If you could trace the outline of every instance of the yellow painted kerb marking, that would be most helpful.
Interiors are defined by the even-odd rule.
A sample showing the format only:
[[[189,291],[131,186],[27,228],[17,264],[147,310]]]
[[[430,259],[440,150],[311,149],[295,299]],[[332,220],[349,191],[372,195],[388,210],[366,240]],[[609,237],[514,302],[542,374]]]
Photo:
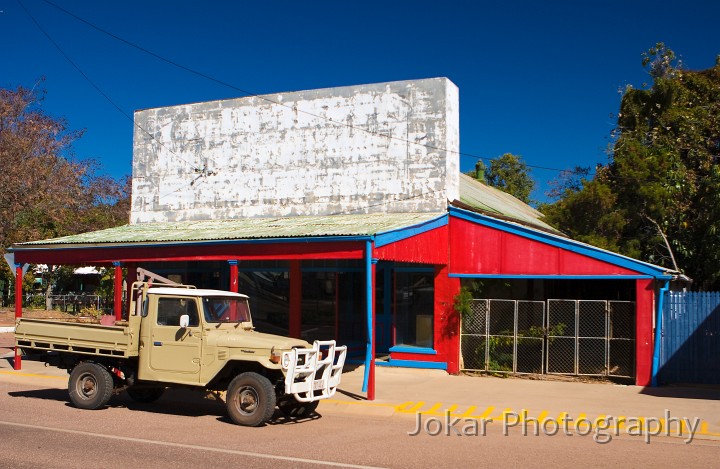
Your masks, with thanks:
[[[15,371],[0,371],[0,374],[11,375],[9,376],[30,377],[46,378],[55,379],[59,379],[66,380],[67,377],[56,376],[50,375],[46,375],[30,373],[26,373]]]

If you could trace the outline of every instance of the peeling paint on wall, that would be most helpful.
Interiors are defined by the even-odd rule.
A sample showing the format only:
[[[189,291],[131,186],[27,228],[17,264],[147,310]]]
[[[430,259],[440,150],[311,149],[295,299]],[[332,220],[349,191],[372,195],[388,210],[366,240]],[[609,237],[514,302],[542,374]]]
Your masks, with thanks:
[[[459,100],[457,87],[446,78],[427,79],[304,91],[199,103],[137,111],[134,122],[153,137],[136,128],[134,137],[132,223],[253,217],[391,212],[444,212],[448,200],[459,199]]]

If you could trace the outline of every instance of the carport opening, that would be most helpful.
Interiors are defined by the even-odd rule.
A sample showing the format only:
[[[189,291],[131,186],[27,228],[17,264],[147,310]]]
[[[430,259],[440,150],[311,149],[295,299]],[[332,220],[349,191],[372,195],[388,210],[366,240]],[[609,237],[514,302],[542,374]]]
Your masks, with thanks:
[[[543,301],[550,299],[604,300],[627,301],[635,301],[635,280],[587,279],[568,280],[556,279],[495,279],[489,278],[477,279],[467,278],[461,280],[461,285],[469,289],[473,294],[474,298],[482,298]]]
[[[632,379],[635,374],[635,280],[584,279],[580,280],[540,279],[484,279],[463,279],[462,284],[472,292],[470,313],[462,318],[461,341],[461,369],[481,372],[605,377],[619,380]]]

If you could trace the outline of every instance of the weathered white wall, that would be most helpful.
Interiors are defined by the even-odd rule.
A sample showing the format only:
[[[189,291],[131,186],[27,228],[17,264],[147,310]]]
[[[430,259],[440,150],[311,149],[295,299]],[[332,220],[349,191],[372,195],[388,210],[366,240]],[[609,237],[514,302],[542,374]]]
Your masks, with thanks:
[[[448,200],[459,199],[459,103],[457,87],[445,77],[296,92],[216,101],[137,111],[135,117],[131,223],[294,215],[327,215],[343,213],[445,211]]]

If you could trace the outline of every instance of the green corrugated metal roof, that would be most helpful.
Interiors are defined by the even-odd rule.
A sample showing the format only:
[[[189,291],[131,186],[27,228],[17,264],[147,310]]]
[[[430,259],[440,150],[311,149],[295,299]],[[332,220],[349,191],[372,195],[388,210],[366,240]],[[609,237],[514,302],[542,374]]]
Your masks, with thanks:
[[[123,226],[75,235],[17,244],[13,248],[35,248],[43,246],[120,244],[139,243],[158,243],[260,239],[342,236],[368,236],[409,227],[435,219],[446,214],[446,212],[427,213],[381,213],[323,216],[300,216],[219,220],[206,220],[146,223]],[[517,222],[531,227],[562,234],[541,220],[542,214],[509,194],[483,184],[466,175],[460,174],[460,202],[484,214]]]
[[[528,226],[538,228],[555,233],[561,234],[558,230],[542,221],[543,214],[511,195],[481,183],[468,175],[460,174],[460,202],[469,206],[489,216],[497,215]]]
[[[190,221],[147,223],[123,226],[75,235],[18,244],[14,248],[67,245],[124,244],[130,243],[163,242],[214,241],[226,240],[342,236],[368,236],[420,224],[444,216],[447,212],[435,213],[384,213],[324,216],[306,216]]]

